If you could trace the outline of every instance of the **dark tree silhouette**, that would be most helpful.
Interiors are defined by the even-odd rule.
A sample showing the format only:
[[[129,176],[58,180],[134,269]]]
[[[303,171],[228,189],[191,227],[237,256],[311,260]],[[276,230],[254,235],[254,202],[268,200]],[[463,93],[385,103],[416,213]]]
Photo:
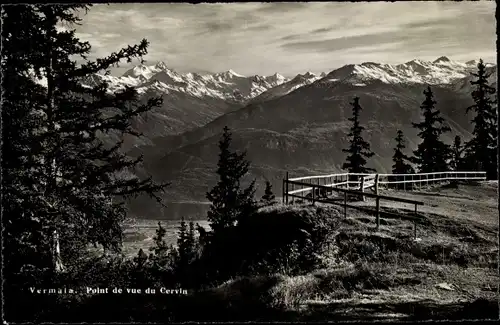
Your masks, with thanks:
[[[265,192],[260,201],[267,205],[270,205],[274,203],[275,197],[275,196],[272,190],[272,186],[270,182],[267,179],[266,182]]]
[[[195,241],[194,224],[191,220],[187,225],[184,218],[182,218],[179,228],[179,233],[177,241],[177,246],[179,258],[178,263],[178,268],[185,269],[190,262],[195,258]]]
[[[227,125],[223,130],[223,134],[219,143],[220,152],[217,173],[219,176],[219,180],[217,184],[211,191],[207,193],[207,199],[212,203],[208,214],[208,218],[211,227],[214,233],[225,228],[231,227],[256,211],[256,204],[254,200],[255,186],[255,180],[245,189],[241,189],[240,182],[243,176],[248,173],[250,163],[246,159],[246,152],[239,153],[230,151],[232,135]]]
[[[369,173],[375,171],[374,169],[365,167],[367,161],[365,158],[373,157],[374,153],[370,151],[370,144],[363,139],[361,134],[364,129],[364,127],[360,125],[359,118],[362,108],[359,103],[359,97],[355,97],[352,103],[351,102],[352,108],[353,116],[347,120],[352,121],[352,126],[348,135],[350,138],[350,145],[348,149],[343,149],[342,151],[348,154],[346,161],[341,168],[348,170],[351,173]]]
[[[463,161],[463,153],[464,149],[461,141],[461,137],[457,135],[454,140],[454,142],[452,148],[452,153],[450,162],[450,166],[453,171],[457,171],[462,170],[464,162]]]
[[[488,179],[498,179],[497,171],[498,165],[497,154],[498,142],[498,116],[496,102],[490,97],[496,93],[496,89],[490,86],[488,80],[490,74],[486,72],[486,67],[481,59],[477,65],[478,71],[471,74],[478,79],[471,81],[471,83],[474,87],[472,94],[475,103],[466,109],[467,112],[474,111],[475,117],[471,120],[474,125],[473,138],[465,144],[465,160],[468,169],[486,171]]]
[[[396,147],[394,149],[394,153],[392,158],[394,163],[392,166],[392,173],[397,174],[408,174],[415,173],[414,168],[406,162],[410,159],[404,152],[406,145],[403,132],[401,130],[397,130],[397,135],[395,139],[396,143]],[[402,189],[408,189],[412,187],[411,183],[409,184],[397,183],[395,188]],[[403,181],[405,176],[392,176],[390,180],[399,181]]]
[[[24,291],[25,286],[34,285],[43,280],[49,283],[58,265],[54,263],[54,239],[58,237],[63,261],[69,269],[79,266],[80,259],[85,256],[89,244],[101,244],[106,250],[120,251],[122,239],[121,222],[126,218],[125,200],[145,193],[161,201],[158,195],[168,184],[156,184],[150,179],[139,179],[133,172],[142,159],[130,159],[120,152],[121,142],[105,145],[102,136],[110,133],[138,135],[129,125],[132,118],[161,104],[161,98],[152,98],[146,103],[139,102],[134,89],[128,88],[116,93],[110,93],[106,82],[93,87],[83,85],[84,80],[125,60],[129,62],[134,58],[140,58],[147,53],[148,42],[144,40],[138,45],[128,47],[94,62],[86,60],[91,48],[90,43],[78,41],[74,30],[58,32],[57,23],[70,25],[80,22],[76,11],[89,9],[90,5],[15,5],[2,7],[2,129],[2,170],[4,238],[4,273],[10,287],[24,286],[13,291]],[[80,65],[74,60],[78,57],[83,60]]]
[[[394,163],[392,167],[392,173],[397,174],[403,174],[414,173],[414,169],[411,165],[406,163],[410,159],[403,151],[406,147],[404,136],[402,130],[398,130],[397,135],[395,139],[396,141],[396,146],[394,149],[394,154],[392,158]]]
[[[166,235],[166,230],[161,224],[161,222],[158,222],[158,227],[155,232],[155,236],[153,238],[153,246],[148,249],[151,251],[150,258],[154,264],[156,269],[158,269],[166,266],[169,252],[170,251],[165,239]]]
[[[424,121],[417,123],[412,123],[414,127],[420,130],[418,136],[423,140],[418,146],[417,150],[413,151],[414,155],[410,160],[417,165],[419,172],[424,173],[437,172],[441,172],[449,170],[447,162],[450,156],[450,146],[442,142],[440,137],[443,133],[451,131],[449,127],[444,125],[444,120],[439,110],[435,109],[436,102],[433,98],[433,94],[429,85],[424,91],[425,99],[420,107],[423,113]]]

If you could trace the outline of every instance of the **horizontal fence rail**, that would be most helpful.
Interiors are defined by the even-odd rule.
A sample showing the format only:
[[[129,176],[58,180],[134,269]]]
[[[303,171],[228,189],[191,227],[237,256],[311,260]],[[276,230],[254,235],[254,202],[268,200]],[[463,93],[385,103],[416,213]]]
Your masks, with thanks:
[[[379,228],[380,222],[380,200],[411,204],[415,206],[414,212],[414,216],[410,216],[401,214],[395,214],[400,218],[414,221],[414,234],[416,238],[416,226],[419,219],[417,207],[424,204],[423,202],[395,197],[391,196],[379,195],[379,187],[407,190],[417,189],[444,181],[455,181],[462,180],[477,181],[486,180],[486,172],[456,171],[448,172],[423,173],[415,174],[375,174],[345,173],[288,178],[288,172],[283,182],[283,203],[288,204],[289,197],[290,198],[312,201],[313,206],[315,202],[335,204],[339,205],[339,203],[328,196],[335,192],[343,194],[344,217],[347,217],[347,207],[362,210],[369,212],[375,212],[376,218],[376,227]],[[366,197],[374,198],[376,202],[375,211],[366,207],[348,205],[347,200],[348,196],[354,197],[364,201]],[[365,192],[366,189],[372,189],[374,193]]]
[[[372,174],[350,173],[344,173],[301,177],[286,179],[289,181],[301,181],[301,183],[307,183],[310,185],[321,185],[333,187],[350,188],[360,188],[364,181],[363,189],[370,188],[375,185],[375,179],[377,175],[379,176],[378,185],[386,188],[397,187],[390,185],[403,184],[416,184],[420,188],[426,185],[431,185],[443,181],[465,180],[474,181],[486,180],[486,172],[466,171],[452,171],[448,172],[420,173],[416,174]],[[300,188],[289,190],[288,194],[294,194],[312,191],[312,187],[300,187]],[[402,189],[407,189],[404,185]]]

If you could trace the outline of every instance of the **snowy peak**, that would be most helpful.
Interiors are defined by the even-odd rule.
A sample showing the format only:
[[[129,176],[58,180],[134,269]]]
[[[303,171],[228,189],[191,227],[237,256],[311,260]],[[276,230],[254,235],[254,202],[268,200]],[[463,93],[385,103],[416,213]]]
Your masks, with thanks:
[[[280,74],[276,72],[276,73],[271,76],[265,78],[270,82],[273,82],[279,84],[285,83],[284,82],[288,79],[286,78]]]
[[[168,69],[166,64],[162,61],[158,62],[155,66],[155,68],[159,70],[163,70]]]
[[[434,61],[432,62],[435,63],[447,62],[451,62],[451,61],[448,57],[444,56],[442,56],[440,57]]]
[[[453,61],[446,57],[442,56],[432,62],[415,59],[402,64],[395,65],[370,62],[355,65],[350,64],[333,71],[328,74],[328,81],[348,83],[356,85],[379,81],[390,84],[449,84],[455,81],[468,76],[470,72],[475,71],[477,63],[476,61],[469,61],[464,63]]]
[[[237,78],[246,78],[246,77],[235,72],[234,70],[230,69],[230,70],[220,73],[215,74],[215,76],[220,77],[226,79],[231,79],[236,77]]]
[[[116,91],[126,86],[131,86],[136,88],[140,94],[151,92],[163,94],[183,93],[200,98],[209,97],[236,102],[244,102],[249,100],[272,88],[282,84],[290,80],[277,73],[271,76],[263,76],[247,77],[240,74],[231,69],[227,71],[219,73],[203,75],[196,73],[191,73],[181,74],[168,67],[165,63],[160,61],[154,65],[150,66],[142,64],[136,66],[127,71],[120,77],[97,75],[89,80],[85,83],[94,85],[97,83],[105,81],[110,84],[110,91]]]
[[[319,77],[313,73],[308,71],[309,72],[307,72],[303,74],[298,74],[296,77],[292,79],[292,82],[302,82],[307,81],[312,79],[316,80],[320,78]]]
[[[255,100],[257,102],[265,101],[285,95],[303,86],[311,84],[317,80],[321,78],[313,73],[309,72],[304,73],[306,74],[299,74],[291,80],[284,82],[265,92],[256,97]]]

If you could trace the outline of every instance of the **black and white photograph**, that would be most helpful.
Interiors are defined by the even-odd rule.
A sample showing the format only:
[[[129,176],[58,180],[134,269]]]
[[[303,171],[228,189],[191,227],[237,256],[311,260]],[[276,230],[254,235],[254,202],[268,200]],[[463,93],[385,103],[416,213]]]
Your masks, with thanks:
[[[496,1],[477,1],[283,2],[29,3],[1,5],[1,140],[2,296],[4,323],[318,322],[499,321],[499,249],[498,138]]]

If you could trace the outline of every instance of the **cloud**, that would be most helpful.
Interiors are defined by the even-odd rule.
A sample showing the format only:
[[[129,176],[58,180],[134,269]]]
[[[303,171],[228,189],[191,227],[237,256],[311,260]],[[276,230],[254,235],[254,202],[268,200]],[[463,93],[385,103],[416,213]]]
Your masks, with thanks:
[[[329,27],[325,28],[320,28],[310,31],[311,34],[323,33],[331,31],[335,28],[333,27]]]
[[[300,10],[306,8],[308,4],[307,3],[289,2],[282,2],[278,3],[268,3],[263,5],[255,11],[259,12],[275,14],[273,13],[280,13],[287,12],[295,10],[295,11]]]
[[[307,41],[288,43],[283,44],[282,47],[286,50],[308,52],[312,51],[329,52],[334,52],[346,49],[359,47],[361,45],[383,44],[392,41],[399,36],[403,39],[409,37],[405,35],[400,35],[396,32],[385,32],[383,33],[377,33],[354,36],[329,39],[316,41]]]
[[[496,56],[494,2],[421,2],[323,3],[308,2],[304,3],[217,3],[213,4],[163,3],[132,3],[104,5],[94,5],[86,15],[82,15],[82,26],[76,26],[77,36],[89,41],[93,47],[92,58],[107,55],[125,46],[138,43],[142,38],[147,38],[151,45],[145,58],[148,62],[164,61],[172,68],[181,72],[194,71],[223,71],[231,69],[246,75],[279,73],[292,75],[310,70],[314,72],[324,71],[361,60],[380,62],[404,62],[415,58],[438,57],[445,54],[453,59],[473,59],[478,53],[491,62]]]

